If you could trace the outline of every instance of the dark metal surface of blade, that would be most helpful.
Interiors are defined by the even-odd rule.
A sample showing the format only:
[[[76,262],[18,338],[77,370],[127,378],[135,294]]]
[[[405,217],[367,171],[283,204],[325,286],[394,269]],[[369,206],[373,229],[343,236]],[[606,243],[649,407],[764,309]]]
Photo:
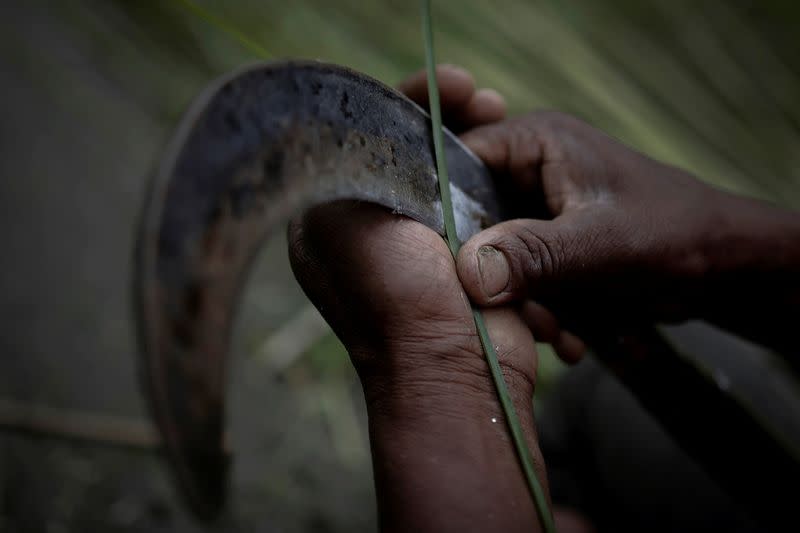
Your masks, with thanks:
[[[223,443],[226,356],[237,296],[251,261],[266,235],[306,208],[338,199],[356,199],[377,203],[444,233],[427,115],[411,101],[381,83],[341,67],[311,62],[290,62],[249,67],[216,83],[195,101],[177,129],[152,186],[138,241],[137,302],[145,379],[152,409],[171,463],[192,507],[200,514],[212,514],[223,501],[227,464]],[[480,161],[448,133],[446,140],[447,159],[454,177],[452,186],[459,236],[464,239],[501,219],[490,175]]]
[[[377,81],[342,67],[312,62],[289,62],[252,66],[220,80],[200,96],[185,115],[162,160],[152,186],[140,228],[135,299],[146,391],[170,462],[187,501],[199,517],[212,518],[224,503],[228,461],[223,440],[226,360],[238,291],[245,281],[249,265],[265,237],[306,208],[339,199],[354,199],[377,203],[444,233],[427,113],[406,98]],[[601,330],[587,335],[598,356],[610,367],[691,454],[698,458],[719,481],[761,513],[775,505],[758,488],[778,474],[793,475],[799,470],[796,458],[764,429],[735,398],[698,372],[689,360],[676,354],[654,330],[638,332],[636,336],[611,336]],[[491,178],[484,165],[447,131],[445,144],[459,235],[462,240],[504,218]],[[761,462],[754,466],[740,462],[740,457],[759,457]],[[714,420],[714,431],[699,435],[707,421]]]

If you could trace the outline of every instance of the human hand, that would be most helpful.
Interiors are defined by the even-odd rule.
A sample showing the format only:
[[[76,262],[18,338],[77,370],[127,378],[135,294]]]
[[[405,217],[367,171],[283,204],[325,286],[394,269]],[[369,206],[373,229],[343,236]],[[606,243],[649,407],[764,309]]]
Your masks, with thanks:
[[[536,513],[514,451],[475,329],[469,301],[458,280],[454,261],[444,240],[428,227],[369,204],[339,203],[315,209],[289,227],[290,260],[298,281],[347,348],[362,381],[367,404],[380,518],[383,530],[447,531],[478,530],[536,531]],[[546,477],[535,436],[531,401],[536,373],[536,349],[530,331],[515,310],[500,308],[485,313],[488,327],[541,480]],[[438,68],[442,107],[461,118],[467,128],[503,118],[505,104],[498,96],[474,90],[467,74],[459,69]],[[405,86],[413,91],[417,83]]]
[[[764,294],[784,293],[798,273],[798,216],[765,204],[716,190],[678,169],[647,158],[574,117],[554,112],[539,112],[473,129],[461,138],[522,201],[522,219],[508,221],[481,232],[462,246],[457,262],[460,279],[472,300],[482,306],[506,305],[532,297],[544,307],[541,316],[576,332],[617,330],[660,321],[675,321],[698,317],[750,331],[759,317],[765,322],[764,307],[777,308],[774,301],[764,306]],[[746,301],[759,316],[746,316]],[[793,290],[795,310],[798,292]]]
[[[462,140],[469,142],[470,139],[481,140],[483,131],[490,135],[497,129],[492,126],[501,127],[509,121],[503,122],[506,111],[506,104],[501,95],[492,89],[475,89],[475,81],[470,74],[460,68],[449,65],[439,65],[439,85],[443,120],[448,129],[461,135]],[[517,307],[520,316],[530,329],[537,341],[551,344],[561,359],[570,364],[579,361],[586,349],[584,343],[577,337],[568,331],[562,329],[553,313],[540,303],[530,298],[526,298],[520,294],[518,299],[521,303]],[[425,71],[421,70],[402,82],[398,88],[411,99],[427,110],[428,106],[427,84]],[[502,170],[499,165],[489,165],[492,171]],[[490,303],[483,302],[470,293],[477,303]],[[480,157],[484,154],[477,152]]]

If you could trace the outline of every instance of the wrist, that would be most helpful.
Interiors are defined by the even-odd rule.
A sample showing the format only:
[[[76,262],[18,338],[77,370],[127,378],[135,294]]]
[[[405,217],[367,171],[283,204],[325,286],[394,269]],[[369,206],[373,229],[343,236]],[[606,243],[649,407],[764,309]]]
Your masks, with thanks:
[[[800,271],[800,214],[754,199],[722,193],[727,197],[717,214],[713,230],[706,233],[705,246],[708,267],[705,275],[697,279],[698,294],[703,300],[701,317],[762,344],[781,351],[792,345],[788,334],[792,330],[791,317],[795,317],[800,307],[800,286],[797,282]]]
[[[477,337],[472,333],[463,337],[446,337],[422,341],[419,337],[407,338],[402,342],[388,342],[383,353],[368,355],[373,364],[359,368],[367,403],[373,460],[381,521],[387,529],[429,531],[536,529],[536,513],[506,427],[505,420]],[[514,312],[500,309],[489,319],[502,367],[529,445],[539,467],[540,478],[544,479],[543,464],[535,437],[531,400],[535,366],[535,354],[530,334],[526,331],[528,343],[520,339],[518,324],[507,321]]]
[[[411,339],[386,345],[380,354],[371,354],[364,358],[369,364],[359,366],[358,371],[370,417],[388,418],[411,431],[427,431],[441,419],[468,424],[478,421],[496,424],[504,419],[490,371],[477,336],[473,334],[460,336],[451,336],[444,341]],[[499,362],[510,391],[518,403],[517,410],[522,409],[521,417],[530,413],[530,400],[533,394],[535,374],[534,368],[521,368],[502,349],[498,351]],[[481,429],[490,430],[489,426],[482,424]]]
[[[796,273],[800,262],[800,214],[754,199],[726,193],[719,193],[723,199],[717,203],[705,235],[704,244],[709,274],[727,277],[742,274],[756,274],[761,273],[778,274],[792,272]]]
[[[458,320],[415,320],[405,321],[397,317],[390,327],[383,330],[380,343],[372,342],[359,348],[349,347],[363,386],[367,402],[403,401],[404,391],[419,390],[449,402],[463,402],[467,396],[495,402],[496,393],[490,371],[471,314],[466,313]],[[497,351],[499,363],[509,387],[515,394],[532,396],[535,381],[537,359],[534,342],[528,329],[513,309],[491,309],[484,312],[490,327],[490,335]]]

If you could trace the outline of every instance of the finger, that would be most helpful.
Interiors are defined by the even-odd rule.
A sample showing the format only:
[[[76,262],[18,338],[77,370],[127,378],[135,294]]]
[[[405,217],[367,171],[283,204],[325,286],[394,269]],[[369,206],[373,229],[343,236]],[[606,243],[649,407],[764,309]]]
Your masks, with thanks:
[[[506,114],[506,101],[496,90],[484,88],[476,91],[461,111],[459,115],[460,123],[462,129],[470,129],[503,120]]]
[[[526,193],[536,190],[539,186],[544,153],[541,133],[530,122],[518,118],[483,125],[469,130],[461,136],[462,142],[476,154],[487,166],[494,175],[509,175],[516,186]]]
[[[523,431],[531,444],[535,444],[535,429],[533,424],[532,407],[530,400],[535,390],[539,358],[533,336],[514,308],[505,307],[494,309],[487,309],[484,313],[485,323],[495,351],[508,391],[523,427]],[[501,431],[505,431],[503,414],[499,404],[495,404],[490,415]],[[474,342],[473,347],[487,379],[490,374],[479,342]],[[488,391],[494,397],[496,392],[490,384]]]
[[[547,302],[566,294],[569,290],[569,283],[587,272],[601,271],[604,254],[602,238],[607,240],[607,235],[596,235],[602,228],[597,225],[584,221],[580,213],[561,216],[551,221],[527,219],[511,220],[494,226],[474,236],[462,246],[457,258],[457,266],[459,277],[466,292],[475,303],[481,306],[494,306],[514,301],[521,301],[528,297]]]
[[[562,330],[557,340],[552,343],[553,348],[559,357],[566,363],[570,365],[577,363],[583,358],[587,350],[586,344],[577,336],[567,331]]]
[[[520,310],[520,315],[530,330],[537,342],[552,344],[559,338],[561,331],[558,321],[553,313],[540,304],[533,301],[525,301]]]
[[[443,115],[451,115],[453,111],[461,110],[469,103],[475,92],[475,81],[472,75],[466,70],[458,66],[447,64],[441,64],[436,66],[436,78],[439,90],[440,103]],[[428,97],[427,74],[424,69],[417,72],[398,84],[397,88],[413,101],[422,107],[428,109]]]
[[[458,133],[474,127],[502,120],[506,113],[506,104],[504,98],[494,89],[475,89],[475,80],[469,72],[457,66],[444,64],[437,66],[436,73],[443,121],[450,130]],[[427,74],[425,70],[421,70],[399,84],[397,88],[422,107],[428,109],[429,105],[427,81]]]
[[[577,363],[582,357],[587,349],[583,341],[571,333],[561,329],[558,319],[550,310],[535,301],[525,301],[520,310],[520,316],[529,328],[536,341],[551,344],[558,357],[567,364],[571,365]]]

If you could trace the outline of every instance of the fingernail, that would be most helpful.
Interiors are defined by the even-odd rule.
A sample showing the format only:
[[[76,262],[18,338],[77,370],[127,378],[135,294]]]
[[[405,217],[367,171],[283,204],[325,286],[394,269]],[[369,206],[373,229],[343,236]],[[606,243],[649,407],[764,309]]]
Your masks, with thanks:
[[[491,246],[481,246],[477,252],[477,260],[480,277],[481,287],[485,296],[490,299],[503,291],[509,283],[510,275],[510,267],[503,253]]]

